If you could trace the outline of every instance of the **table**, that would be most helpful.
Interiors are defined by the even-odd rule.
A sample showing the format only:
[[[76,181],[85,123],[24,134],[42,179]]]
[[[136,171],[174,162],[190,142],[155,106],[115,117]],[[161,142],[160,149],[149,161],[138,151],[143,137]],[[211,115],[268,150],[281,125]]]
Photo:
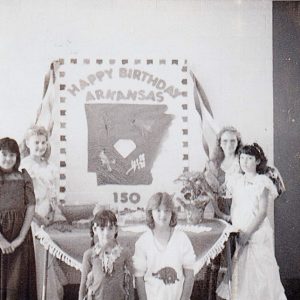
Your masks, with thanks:
[[[90,246],[89,228],[79,229],[73,228],[68,232],[61,232],[57,230],[40,228],[35,237],[40,241],[40,246],[35,249],[42,254],[37,256],[40,261],[38,263],[39,268],[44,265],[44,270],[39,272],[44,274],[45,281],[47,289],[51,290],[55,284],[55,272],[49,272],[49,265],[45,268],[45,261],[48,257],[48,251],[51,255],[49,261],[53,261],[54,256],[58,262],[59,267],[64,277],[63,284],[80,284],[80,271],[83,254]],[[199,225],[179,225],[180,229],[184,229],[190,239],[197,257],[197,260],[194,267],[195,274],[202,275],[198,272],[215,257],[221,252],[230,234],[233,230],[232,226],[221,220],[216,219],[206,220]],[[134,246],[136,241],[143,232],[137,232],[127,231],[128,227],[124,227],[119,227],[118,236],[118,241],[123,247],[128,247],[132,254],[134,253]],[[38,283],[38,288],[41,289],[43,285],[42,277]],[[41,253],[46,251],[46,256]]]

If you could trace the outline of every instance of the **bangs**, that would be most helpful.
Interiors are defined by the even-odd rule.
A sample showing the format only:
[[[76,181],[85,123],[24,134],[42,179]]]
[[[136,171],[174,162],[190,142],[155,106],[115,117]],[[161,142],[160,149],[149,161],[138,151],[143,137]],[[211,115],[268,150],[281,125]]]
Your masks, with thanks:
[[[257,149],[253,146],[251,145],[247,145],[243,147],[242,147],[239,154],[244,154],[252,156],[254,156],[258,159],[259,158],[259,154]]]
[[[147,210],[153,210],[157,209],[161,206],[168,210],[173,211],[174,209],[174,205],[172,199],[172,197],[167,193],[156,193],[150,198],[147,206]]]
[[[117,225],[113,223],[110,220],[106,219],[102,219],[97,222],[94,222],[94,224],[95,224],[101,228],[103,228],[107,227],[111,229],[112,228]]]
[[[159,206],[160,207],[161,207],[167,210],[172,211],[173,211],[174,206],[172,201],[170,201],[167,199],[163,198],[161,201],[161,202]]]
[[[150,229],[154,229],[155,227],[155,223],[153,218],[152,211],[157,209],[161,206],[166,210],[170,211],[173,213],[172,214],[169,226],[174,228],[177,224],[177,216],[173,202],[172,196],[165,192],[166,193],[157,193],[155,194],[149,199],[146,210],[146,221],[147,225]]]
[[[108,210],[103,210],[95,215],[93,222],[93,223],[102,228],[107,227],[108,227],[112,228],[113,226],[117,227],[117,219],[115,215],[112,211]]]
[[[26,140],[28,139],[32,136],[44,136],[48,142],[48,132],[43,126],[39,126],[35,125],[31,127],[27,132],[26,136]]]
[[[19,148],[17,143],[13,140],[7,140],[9,139],[5,140],[4,140],[0,142],[0,150],[8,151],[13,153],[15,154],[19,154]]]
[[[14,170],[17,171],[20,165],[20,162],[21,160],[19,147],[16,141],[13,139],[7,137],[5,138],[0,139],[0,150],[8,151],[12,153],[16,154],[16,162],[14,166],[13,167]]]

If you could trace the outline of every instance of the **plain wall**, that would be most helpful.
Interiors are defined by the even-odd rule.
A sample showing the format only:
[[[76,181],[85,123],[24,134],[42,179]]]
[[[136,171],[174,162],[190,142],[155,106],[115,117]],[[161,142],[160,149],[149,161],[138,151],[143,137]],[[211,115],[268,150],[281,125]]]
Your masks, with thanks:
[[[211,104],[215,119],[220,126],[231,124],[240,129],[246,142],[259,141],[273,160],[272,37],[272,1],[205,1],[173,1],[167,0],[155,1],[145,0],[117,1],[81,0],[23,1],[10,1],[0,0],[0,35],[1,39],[0,54],[1,73],[0,77],[0,117],[1,121],[0,136],[6,135],[13,136],[19,140],[23,137],[25,129],[34,121],[36,112],[42,98],[44,76],[48,69],[51,61],[66,57],[85,58],[94,57],[107,59],[134,58],[146,59],[150,58],[187,59],[190,67],[194,72],[201,83]],[[195,148],[191,152],[197,153],[199,149]]]

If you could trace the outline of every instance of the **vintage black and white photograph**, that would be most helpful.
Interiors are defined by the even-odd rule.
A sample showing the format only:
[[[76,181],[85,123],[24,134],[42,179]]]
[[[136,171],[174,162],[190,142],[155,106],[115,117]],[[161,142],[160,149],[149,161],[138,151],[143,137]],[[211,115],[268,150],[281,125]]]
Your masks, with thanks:
[[[0,300],[292,300],[300,299],[300,224],[299,220],[300,140],[300,1],[244,0],[112,0],[10,1],[0,0],[0,242]]]

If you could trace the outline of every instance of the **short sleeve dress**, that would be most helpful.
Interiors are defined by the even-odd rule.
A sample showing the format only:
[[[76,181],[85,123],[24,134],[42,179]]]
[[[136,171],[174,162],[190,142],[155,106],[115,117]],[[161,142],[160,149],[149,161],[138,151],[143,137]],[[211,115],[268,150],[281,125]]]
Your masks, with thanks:
[[[37,299],[36,290],[35,264],[33,242],[31,230],[29,230],[24,241],[12,254],[3,254],[0,250],[0,299],[18,300],[23,299]],[[18,236],[23,225],[27,206],[31,205],[35,205],[35,198],[31,178],[24,169],[22,172],[14,171],[10,173],[3,173],[0,179],[0,232],[7,241],[12,242]]]
[[[279,269],[275,258],[274,247],[274,232],[267,216],[265,218],[258,229],[254,232],[245,247],[237,246],[233,261],[232,288],[232,295],[234,299],[253,300],[251,299],[263,300],[267,299],[274,300],[286,300],[283,287],[280,280]],[[251,223],[257,218],[262,195],[264,190],[268,190],[268,202],[273,201],[278,195],[277,189],[271,180],[265,175],[256,175],[251,181],[247,181],[244,175],[240,175],[231,178],[229,185],[233,197],[231,211],[232,224],[239,230],[246,231]],[[218,295],[225,299],[229,299],[228,290],[223,282],[218,289]]]
[[[103,270],[103,263],[99,253],[101,249],[97,243],[95,246],[89,249],[84,253],[83,262],[83,266],[81,282],[79,294],[79,299],[90,300],[134,300],[134,294],[132,278],[133,272],[132,259],[129,251],[127,248],[123,248],[118,245],[117,248],[119,252],[118,256],[113,263],[113,269],[111,273],[105,273]],[[128,277],[131,278],[131,282],[129,282]]]

